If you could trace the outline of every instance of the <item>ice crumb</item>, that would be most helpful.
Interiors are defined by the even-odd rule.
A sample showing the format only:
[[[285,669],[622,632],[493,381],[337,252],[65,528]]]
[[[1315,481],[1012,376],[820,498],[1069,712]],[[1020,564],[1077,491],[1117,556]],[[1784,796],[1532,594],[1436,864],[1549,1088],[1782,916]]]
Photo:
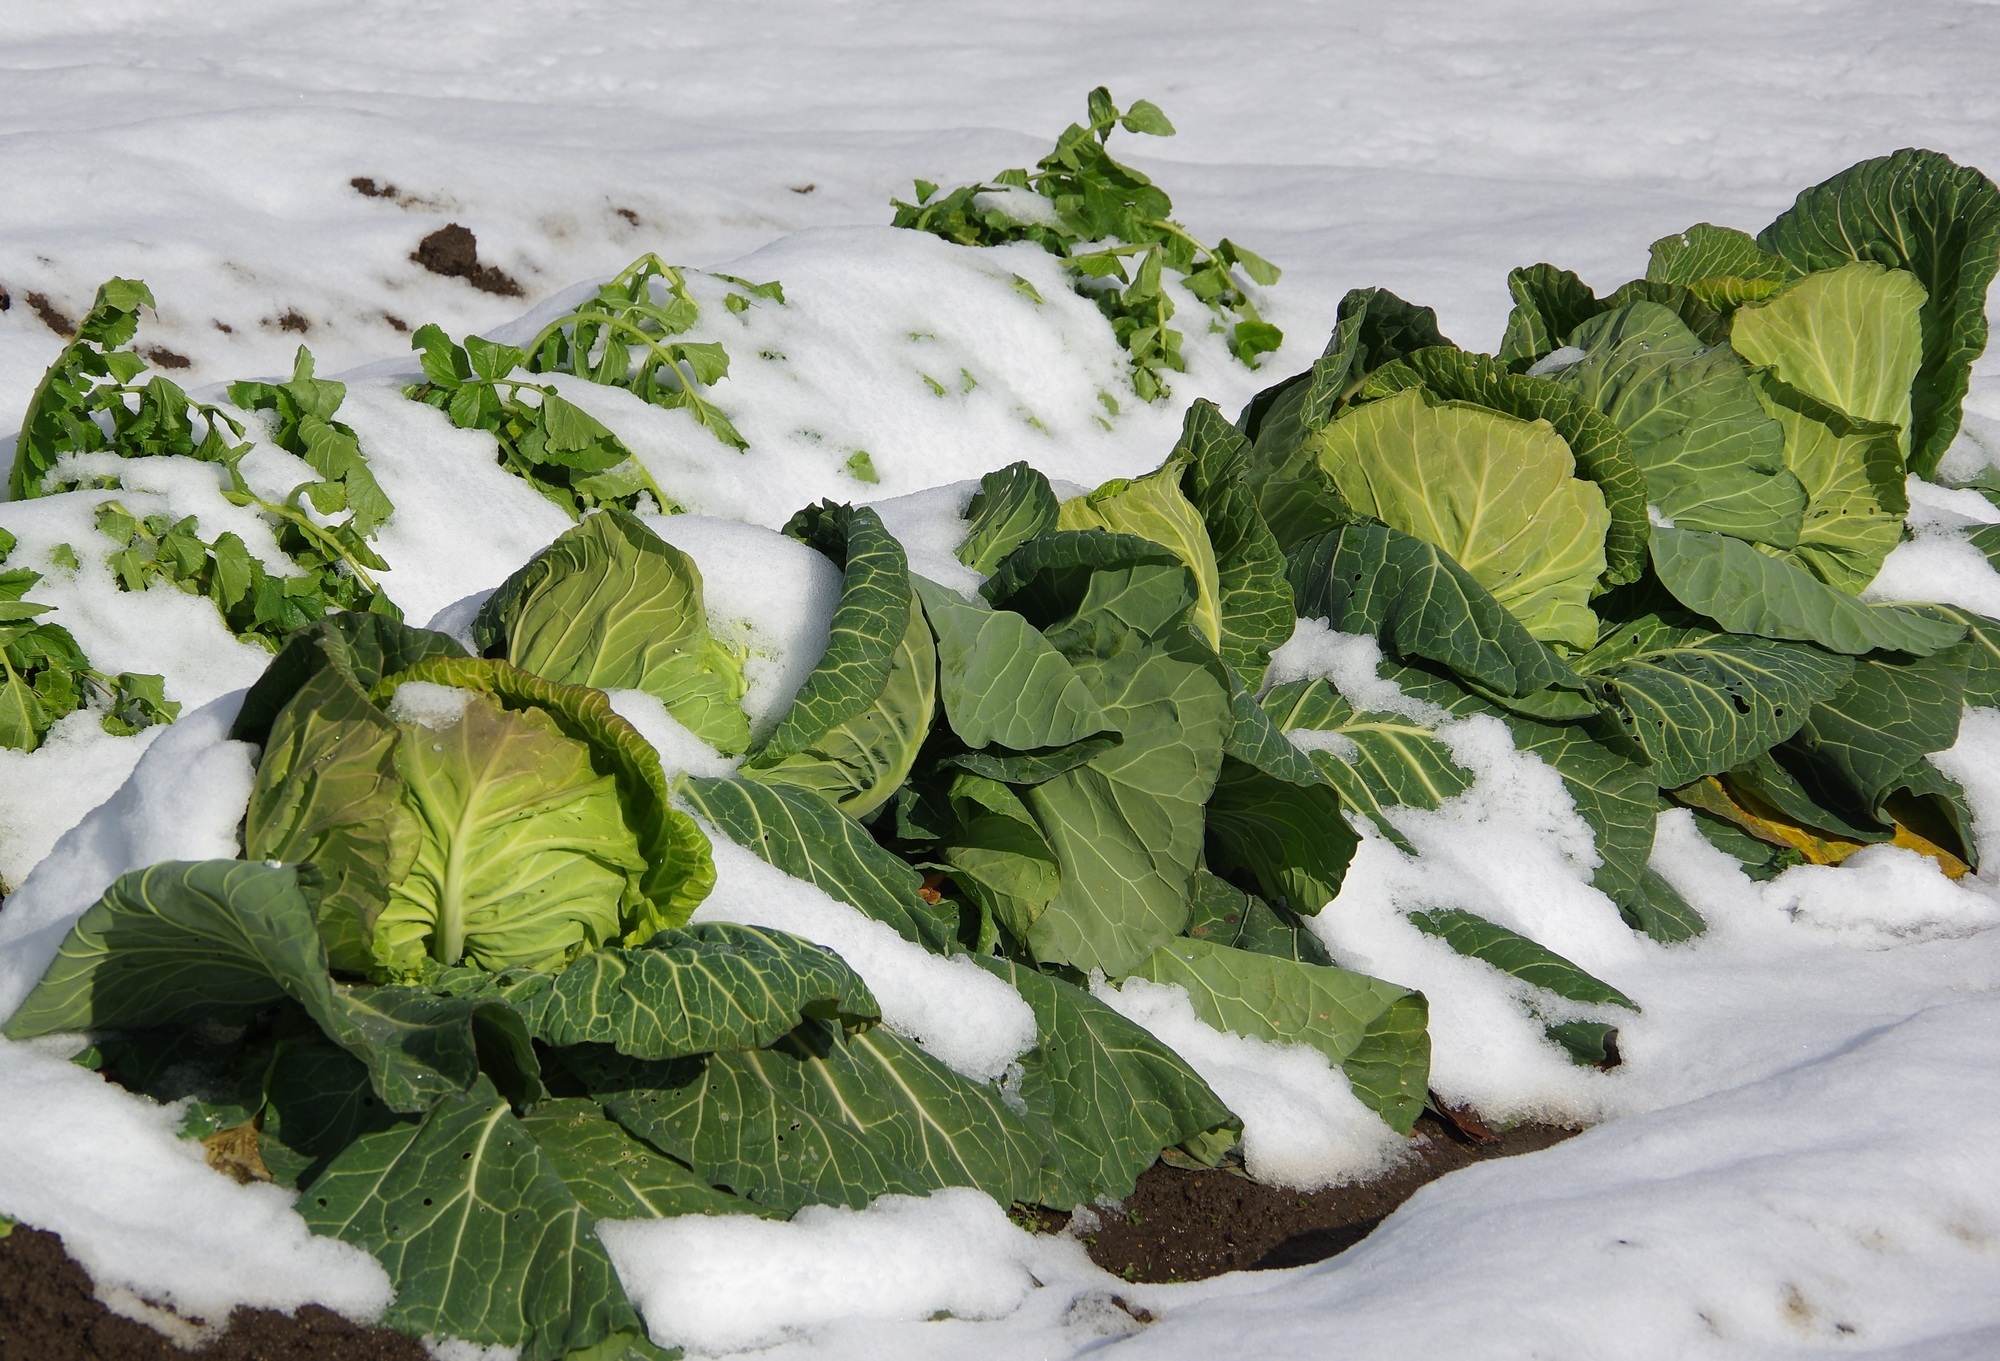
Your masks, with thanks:
[[[1575,365],[1587,357],[1587,352],[1579,347],[1566,345],[1553,350],[1527,369],[1528,376],[1543,377],[1558,373]]]
[[[446,731],[461,721],[467,704],[475,697],[473,692],[462,688],[422,681],[407,681],[398,685],[391,698],[387,713],[394,721],[418,725],[433,731]]]
[[[1243,1122],[1242,1146],[1246,1169],[1260,1182],[1303,1190],[1362,1179],[1386,1169],[1401,1157],[1407,1142],[1355,1096],[1346,1078],[1319,1050],[1304,1044],[1281,1044],[1216,1029],[1198,1018],[1184,987],[1132,978],[1117,986],[1095,980],[1093,995],[1147,1030],[1182,1057]]]

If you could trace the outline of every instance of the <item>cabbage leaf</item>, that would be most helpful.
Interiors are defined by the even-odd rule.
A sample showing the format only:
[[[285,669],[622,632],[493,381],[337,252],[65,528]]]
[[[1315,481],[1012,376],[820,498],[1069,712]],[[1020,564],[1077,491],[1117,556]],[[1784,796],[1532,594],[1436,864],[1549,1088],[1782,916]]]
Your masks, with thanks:
[[[1436,400],[1424,389],[1410,389],[1351,410],[1317,436],[1318,458],[1348,506],[1446,551],[1539,639],[1585,650],[1594,643],[1598,624],[1587,603],[1606,567],[1604,542],[1610,520],[1603,495],[1595,485],[1574,477],[1575,461],[1568,446],[1546,421],[1522,421],[1470,403]]]

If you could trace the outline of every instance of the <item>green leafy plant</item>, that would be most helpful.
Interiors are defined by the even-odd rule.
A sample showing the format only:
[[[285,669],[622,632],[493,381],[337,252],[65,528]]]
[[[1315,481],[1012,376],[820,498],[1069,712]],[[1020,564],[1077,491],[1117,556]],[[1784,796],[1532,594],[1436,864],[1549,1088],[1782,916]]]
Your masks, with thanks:
[[[721,442],[740,451],[748,446],[725,414],[701,393],[728,375],[729,357],[720,343],[677,340],[699,320],[700,310],[680,270],[648,253],[598,289],[594,298],[573,312],[549,321],[525,348],[526,365],[532,372],[569,374],[598,383],[623,387],[646,401],[667,409],[685,409]],[[783,304],[783,289],[777,282],[758,284],[726,277],[738,290],[725,295],[729,311],[742,312],[757,298]]]
[[[1130,358],[1134,391],[1148,402],[1169,394],[1165,373],[1183,370],[1182,333],[1171,325],[1176,309],[1162,285],[1168,270],[1213,314],[1212,329],[1226,333],[1231,352],[1248,367],[1282,343],[1282,332],[1262,319],[1236,269],[1266,288],[1278,282],[1279,269],[1226,238],[1208,248],[1171,219],[1172,200],[1145,175],[1113,158],[1107,147],[1113,131],[1171,137],[1175,129],[1158,107],[1143,99],[1120,111],[1102,86],[1089,93],[1087,122],[1069,126],[1034,170],[1009,169],[985,181],[940,193],[937,184],[917,180],[914,203],[894,201],[896,226],[925,231],[958,244],[982,247],[1026,239],[1063,258],[1074,288],[1103,311]]]
[[[1560,778],[1596,847],[1592,881],[1631,929],[1667,946],[1702,934],[1704,920],[1649,863],[1660,809],[1675,804],[1755,878],[1893,843],[1962,876],[1978,864],[1968,800],[1928,758],[1954,744],[1965,706],[2000,704],[2000,623],[1959,608],[1860,600],[1904,528],[1903,479],[1950,426],[1976,336],[1964,287],[1992,271],[1942,253],[1987,241],[1990,185],[1929,153],[1901,153],[1820,186],[1761,237],[1705,223],[1654,244],[1647,276],[1600,297],[1572,273],[1538,264],[1508,277],[1516,308],[1494,356],[1451,345],[1429,311],[1375,288],[1349,293],[1321,358],[1256,396],[1235,422],[1197,401],[1158,469],[1065,500],[1025,462],[982,478],[954,551],[981,583],[963,592],[922,576],[875,509],[821,502],[785,527],[841,574],[825,652],[767,733],[750,734],[740,661],[709,632],[699,571],[626,508],[663,501],[610,431],[519,370],[611,382],[694,412],[717,357],[682,341],[696,317],[682,276],[646,260],[521,351],[423,330],[428,402],[501,437],[503,459],[581,520],[506,582],[472,625],[482,656],[380,612],[323,613],[330,585],[264,573],[237,538],[101,505],[121,581],[206,593],[238,631],[282,643],[231,730],[260,751],[239,860],[161,864],[121,878],[78,921],[5,1033],[98,1032],[92,1054],[131,1087],[185,1106],[190,1134],[232,1133],[315,1227],[373,1252],[397,1286],[390,1322],[550,1358],[655,1357],[594,1229],[599,1219],[793,1212],[957,1185],[1052,1209],[1126,1196],[1156,1158],[1209,1167],[1230,1159],[1244,1126],[1189,1065],[1092,988],[1170,985],[1215,1029],[1317,1051],[1390,1128],[1408,1133],[1430,1097],[1429,998],[1338,966],[1313,929],[1366,835],[1418,854],[1417,810],[1447,811],[1476,781],[1454,755],[1453,722],[1497,723]],[[836,953],[769,929],[690,921],[714,881],[713,834],[934,954],[966,957],[1027,1003],[1037,1036],[1004,1082],[970,1078],[888,1026],[866,983]],[[1119,113],[1103,93],[1041,170],[901,206],[913,224],[962,240],[1035,239],[1074,259],[1211,269],[1140,231],[1166,200],[1103,152],[1110,129],[1169,131],[1148,104]],[[1459,905],[1409,910],[1408,927],[1499,978],[1554,1055],[1609,1068],[1637,999],[1522,932]],[[95,678],[15,570],[0,575],[0,741],[29,746],[94,683],[171,715],[139,677]],[[304,354],[290,383],[238,391],[323,478],[298,492],[360,543],[374,485]],[[1273,654],[1303,619],[1371,639],[1402,702],[1362,703],[1345,676],[1266,681]],[[642,690],[740,768],[673,778],[605,692]],[[104,438],[89,380],[117,342],[77,348],[63,381]],[[235,470],[227,413],[190,407],[216,462]],[[1134,371],[1172,367],[1162,340]]]
[[[109,676],[95,670],[68,630],[41,617],[55,608],[25,598],[43,576],[25,566],[6,570],[6,562],[18,544],[14,536],[0,528],[0,747],[34,752],[56,721],[95,702],[102,710],[101,726],[114,735],[130,735],[156,723],[170,723],[179,715],[181,704],[166,699],[162,676],[125,673]]]
[[[104,284],[74,339],[46,374],[25,417],[9,492],[19,499],[75,488],[118,489],[122,484],[114,473],[58,473],[62,455],[111,454],[121,458],[180,456],[220,465],[227,481],[223,499],[265,517],[296,573],[272,574],[232,533],[204,545],[192,517],[170,525],[153,516],[140,522],[115,506],[98,517],[116,545],[114,568],[124,589],[139,590],[154,579],[212,598],[233,632],[274,648],[287,633],[334,608],[394,613],[396,607],[369,575],[388,566],[367,542],[394,509],[374,478],[352,429],[332,419],[346,393],[343,384],[316,379],[310,351],[299,347],[292,381],[276,385],[254,382],[232,384],[230,397],[245,410],[268,409],[276,414],[275,442],[304,459],[316,474],[275,503],[254,491],[238,466],[249,450],[244,421],[227,409],[194,401],[177,385],[157,374],[140,383],[147,361],[130,347],[141,306],[153,306],[151,292],[139,281],[113,279]]]
[[[596,506],[671,513],[679,508],[611,430],[548,384],[511,377],[528,362],[524,351],[473,336],[458,345],[434,324],[418,328],[411,341],[420,354],[427,382],[407,388],[406,395],[442,411],[458,429],[487,431],[497,439],[499,462],[575,519]]]

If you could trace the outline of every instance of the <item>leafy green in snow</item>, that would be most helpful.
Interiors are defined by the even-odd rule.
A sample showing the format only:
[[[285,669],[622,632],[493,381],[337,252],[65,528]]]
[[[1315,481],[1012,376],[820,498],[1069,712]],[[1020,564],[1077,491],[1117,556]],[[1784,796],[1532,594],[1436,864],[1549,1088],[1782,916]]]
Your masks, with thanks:
[[[314,358],[303,345],[296,352],[292,379],[284,383],[238,382],[229,387],[231,401],[241,409],[271,411],[274,417],[274,443],[305,460],[322,480],[304,489],[315,510],[325,517],[350,510],[352,531],[366,539],[387,520],[395,508],[370,471],[353,428],[334,418],[347,392],[344,384],[314,377]]]
[[[487,652],[553,682],[605,689],[637,689],[656,696],[685,728],[727,755],[741,753],[749,744],[749,723],[739,704],[745,688],[740,657],[711,637],[703,604],[701,575],[693,560],[627,513],[613,509],[590,515],[509,578],[486,602],[473,624],[474,640]]]
[[[1088,96],[1088,123],[1071,125],[1033,170],[1003,170],[989,182],[965,185],[940,194],[937,185],[918,180],[913,203],[895,201],[894,226],[925,231],[961,245],[984,246],[1027,240],[1062,258],[1077,292],[1099,305],[1131,360],[1134,391],[1147,402],[1168,394],[1166,372],[1183,370],[1182,333],[1172,325],[1176,306],[1163,285],[1168,271],[1215,316],[1211,326],[1226,330],[1232,352],[1247,366],[1282,343],[1282,332],[1262,319],[1238,271],[1266,288],[1278,280],[1279,269],[1225,238],[1211,249],[1171,219],[1172,200],[1146,176],[1112,158],[1107,145],[1114,130],[1169,137],[1175,130],[1159,108],[1143,99],[1120,111],[1102,86]]]
[[[0,748],[34,752],[58,720],[93,703],[102,710],[101,727],[115,735],[131,735],[154,723],[171,722],[179,715],[180,703],[165,698],[163,677],[128,673],[107,676],[94,668],[69,631],[44,617],[55,608],[25,598],[43,576],[26,567],[4,568],[17,542],[12,535],[0,529]]]
[[[1746,232],[1701,222],[1681,233],[1659,239],[1652,244],[1646,278],[1651,281],[1685,286],[1697,299],[1724,313],[1741,304],[1766,298],[1801,273],[1791,262],[1767,252]]]
[[[649,252],[599,288],[595,296],[573,312],[549,321],[525,348],[525,367],[536,373],[562,373],[629,390],[644,401],[668,409],[685,409],[722,444],[740,451],[748,446],[726,414],[703,391],[728,376],[729,358],[721,344],[678,339],[698,321],[701,308],[689,289],[682,271]],[[743,284],[734,312],[757,304],[752,297],[783,305],[782,288],[775,284]]]
[[[1325,679],[1291,681],[1273,688],[1261,701],[1277,727],[1307,744],[1311,759],[1339,794],[1345,806],[1367,814],[1390,840],[1413,852],[1414,848],[1385,814],[1393,807],[1433,809],[1470,787],[1474,777],[1457,765],[1432,727],[1400,713],[1359,711]]]
[[[579,406],[560,395],[556,385],[511,377],[527,364],[528,356],[517,348],[471,336],[456,344],[434,323],[417,329],[411,343],[419,353],[426,381],[406,389],[406,396],[438,409],[460,430],[484,430],[497,441],[497,461],[574,518],[599,505],[669,513],[680,509],[611,430]]]
[[[960,561],[983,575],[990,575],[1012,550],[1055,527],[1059,502],[1046,477],[1022,461],[982,476],[979,488],[966,507],[965,518],[969,523],[967,535],[955,552]]]
[[[831,622],[828,648],[771,734],[743,765],[745,775],[766,782],[812,790],[854,818],[869,814],[888,800],[907,776],[930,729],[938,698],[938,652],[931,628],[913,588],[902,547],[887,531],[875,511],[824,503],[795,515],[787,531],[828,553],[844,572],[843,590]]]

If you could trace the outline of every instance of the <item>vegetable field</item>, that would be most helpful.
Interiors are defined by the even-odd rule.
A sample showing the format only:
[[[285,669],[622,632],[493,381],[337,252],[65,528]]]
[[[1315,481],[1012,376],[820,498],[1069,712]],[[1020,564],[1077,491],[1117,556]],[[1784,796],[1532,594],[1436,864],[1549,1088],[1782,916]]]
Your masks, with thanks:
[[[408,324],[408,363],[332,379],[305,342],[287,379],[183,386],[139,342],[162,300],[137,278],[106,280],[30,398],[0,509],[0,745],[23,772],[93,752],[109,801],[32,849],[0,908],[4,1037],[163,1109],[199,1173],[267,1196],[382,1279],[380,1322],[537,1361],[629,1361],[783,1341],[703,1314],[694,1260],[925,1204],[1006,1235],[1001,1212],[1113,1212],[1157,1162],[1306,1191],[1395,1167],[1425,1110],[1585,1126],[1665,1098],[1623,1095],[1705,1061],[1647,1017],[1733,986],[1716,882],[1881,953],[1992,928],[1995,793],[1974,738],[2000,703],[2000,626],[1975,591],[1906,589],[1920,549],[1966,578],[2000,561],[2000,470],[1964,458],[1960,433],[2000,253],[2000,193],[1981,171],[1925,149],[1871,158],[1807,188],[1768,225],[1696,223],[1652,243],[1644,275],[1603,292],[1554,262],[1512,269],[1505,331],[1486,349],[1446,338],[1435,310],[1380,286],[1347,291],[1317,360],[1282,366],[1284,262],[1186,228],[1164,183],[1128,162],[1176,128],[1161,107],[1099,90],[1040,160],[956,186],[918,180],[839,264],[883,250],[976,299],[991,348],[891,317],[907,402],[924,404],[935,469],[842,428],[822,296],[766,251],[730,274],[641,257],[486,336]],[[1037,409],[1005,367],[1030,334],[1059,336],[1075,393]],[[1088,443],[1169,432],[1108,478]],[[120,630],[181,633],[153,672],[119,644]],[[1231,406],[1188,394],[1219,371],[1255,395]],[[760,484],[828,493],[750,514]],[[936,1317],[995,1318],[999,1305],[945,1303]],[[1478,841],[1508,816],[1531,832]]]

